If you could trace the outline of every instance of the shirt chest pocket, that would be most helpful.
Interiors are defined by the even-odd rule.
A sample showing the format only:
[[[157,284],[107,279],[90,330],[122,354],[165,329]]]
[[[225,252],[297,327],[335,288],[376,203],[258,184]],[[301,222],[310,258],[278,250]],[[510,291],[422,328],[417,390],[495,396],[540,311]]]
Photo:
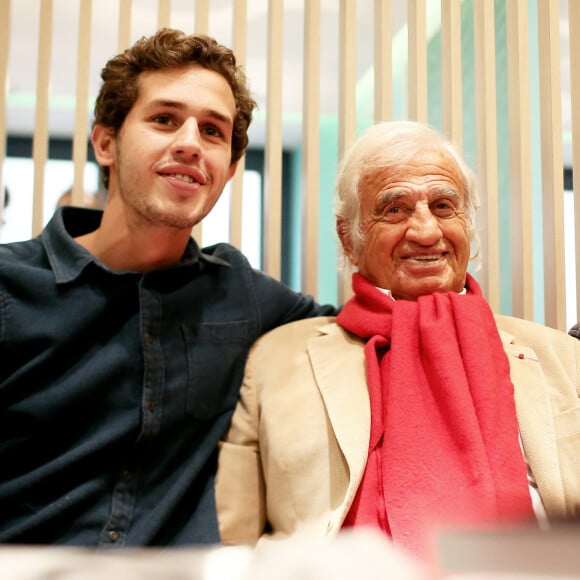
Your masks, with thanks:
[[[233,409],[238,399],[247,354],[251,341],[248,321],[237,321],[224,323],[202,323],[192,330],[186,327],[182,328],[187,347],[187,368],[188,380],[187,411],[189,415],[198,420],[208,420],[222,413]]]

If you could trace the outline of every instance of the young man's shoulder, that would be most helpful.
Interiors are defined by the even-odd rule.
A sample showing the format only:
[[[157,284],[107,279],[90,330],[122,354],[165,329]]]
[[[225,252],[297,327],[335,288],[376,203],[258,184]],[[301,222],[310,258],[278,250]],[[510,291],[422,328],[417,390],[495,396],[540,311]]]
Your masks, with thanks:
[[[34,264],[42,259],[45,255],[44,247],[39,237],[26,240],[0,244],[0,271],[4,267],[9,267],[12,265],[23,267]]]
[[[201,248],[201,252],[206,256],[222,259],[228,261],[228,259],[238,262],[242,262],[249,265],[249,262],[245,255],[236,247],[229,243],[223,242],[218,243]]]

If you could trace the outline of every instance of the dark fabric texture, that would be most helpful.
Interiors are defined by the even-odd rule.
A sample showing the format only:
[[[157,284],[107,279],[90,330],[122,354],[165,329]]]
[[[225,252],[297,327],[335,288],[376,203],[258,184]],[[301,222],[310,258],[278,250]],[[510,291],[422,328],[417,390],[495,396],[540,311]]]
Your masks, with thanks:
[[[335,313],[335,308],[318,306],[311,297],[299,294],[253,268],[239,251],[225,243],[201,250],[191,239],[179,266],[151,273],[112,272],[71,238],[96,229],[102,212],[66,207],[58,211],[39,237],[28,241],[0,246],[0,525],[0,542],[6,543],[120,546],[201,544],[219,542],[213,491],[217,444],[228,425],[237,399],[248,349],[260,335],[278,325],[301,318]]]

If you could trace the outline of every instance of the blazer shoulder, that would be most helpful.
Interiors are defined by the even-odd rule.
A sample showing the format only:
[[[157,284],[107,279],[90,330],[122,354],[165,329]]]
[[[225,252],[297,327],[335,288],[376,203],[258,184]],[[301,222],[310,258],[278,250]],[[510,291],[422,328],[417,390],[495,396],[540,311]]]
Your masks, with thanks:
[[[577,348],[580,352],[580,340],[570,336],[567,332],[560,330],[532,321],[504,315],[494,315],[498,329],[503,339],[509,338],[509,341],[518,344],[527,345],[531,347],[538,346],[542,346],[546,344],[558,344],[565,345],[569,348]]]
[[[306,341],[313,337],[327,334],[331,329],[337,317],[329,316],[323,316],[321,317],[315,317],[294,321],[280,326],[268,332],[258,339],[252,349],[257,350],[272,346],[285,345],[296,342]]]

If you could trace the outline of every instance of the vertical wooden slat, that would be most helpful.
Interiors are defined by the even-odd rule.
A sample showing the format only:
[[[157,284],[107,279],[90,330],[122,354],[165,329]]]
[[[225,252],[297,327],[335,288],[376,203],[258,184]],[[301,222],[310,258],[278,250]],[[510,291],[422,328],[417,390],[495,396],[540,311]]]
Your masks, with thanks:
[[[158,29],[164,28],[170,26],[171,14],[171,0],[158,0]]]
[[[3,221],[3,214],[5,198],[3,175],[3,167],[6,154],[6,122],[7,102],[8,80],[8,68],[10,29],[10,12],[11,4],[10,0],[0,1],[0,225]]]
[[[208,34],[209,28],[209,0],[195,0],[195,32],[198,34]]]
[[[243,182],[245,167],[245,155],[239,160],[236,172],[232,181],[231,196],[229,230],[229,242],[240,250],[242,247],[242,231],[243,211],[242,204]],[[239,66],[245,66],[247,57],[247,0],[235,0],[233,14],[233,49],[236,56],[236,61]]]
[[[196,0],[195,5],[195,19],[194,26],[196,34],[208,34],[209,26],[209,9],[208,0]],[[192,236],[198,242],[200,246],[202,245],[203,227],[203,223],[201,221],[192,228]]]
[[[119,0],[119,11],[118,34],[118,51],[121,52],[128,48],[131,42],[131,16],[132,0]]]
[[[391,0],[375,0],[374,7],[374,118],[375,122],[385,121],[391,119],[393,106],[392,87],[392,4]]]
[[[533,297],[533,251],[532,210],[530,101],[530,87],[528,37],[528,23],[527,0],[511,0],[506,3],[508,54],[509,131],[510,139],[510,172],[512,263],[512,315],[530,320],[534,320]]]
[[[574,206],[574,224],[580,224],[580,33],[580,3],[576,0],[568,0],[569,40],[571,103],[572,143],[573,167],[579,169],[573,172]],[[575,234],[575,256],[577,317],[580,321],[580,231],[576,227]]]
[[[441,55],[442,77],[442,116],[444,132],[460,151],[462,150],[462,75],[461,42],[462,38],[461,29],[461,0],[442,0],[441,39],[442,46]]]
[[[263,242],[264,270],[273,277],[279,279],[281,275],[281,230],[282,198],[281,194],[282,186],[282,80],[283,58],[283,0],[269,0],[268,5],[267,96],[266,117],[266,132],[264,190],[264,237]]]
[[[320,134],[319,130],[320,114],[320,0],[309,0],[304,7],[304,70],[303,103],[304,117],[303,130],[302,175],[302,290],[316,297],[318,293],[318,222],[319,206],[318,199],[320,171]]]
[[[340,0],[339,29],[339,145],[339,155],[341,158],[346,150],[356,138],[356,0]]]
[[[496,83],[494,5],[487,0],[474,0],[473,9],[475,52],[475,78],[477,153],[477,172],[482,206],[479,215],[481,238],[482,264],[480,275],[481,287],[493,311],[499,314],[500,308],[500,292],[499,277],[500,267],[499,242],[498,175],[497,157],[498,153],[497,132]]]
[[[342,158],[346,150],[356,138],[356,0],[340,0],[339,27],[339,133],[338,137],[339,147],[339,158]],[[338,278],[338,302],[343,304],[352,294],[351,277],[340,272]]]
[[[88,108],[89,98],[90,49],[92,0],[81,0],[80,4],[79,25],[79,35],[77,61],[77,77],[75,123],[73,139],[73,155],[74,175],[72,197],[73,204],[78,205],[83,204],[84,190],[84,171],[87,159],[88,126],[89,118],[89,112]]]
[[[559,9],[558,0],[543,0],[538,3],[538,12],[541,138],[542,168],[543,221],[545,324],[565,331],[566,318],[563,188],[562,118],[559,35]]]
[[[40,11],[40,24],[38,50],[37,86],[36,95],[35,128],[33,138],[33,163],[34,167],[33,198],[32,232],[33,236],[37,235],[41,232],[43,225],[43,206],[45,169],[48,156],[48,131],[49,109],[50,73],[52,46],[52,32],[53,4],[52,0],[41,0]]]
[[[408,115],[410,119],[425,123],[428,119],[427,60],[426,4],[426,0],[408,0],[408,51],[409,55],[408,76]]]

